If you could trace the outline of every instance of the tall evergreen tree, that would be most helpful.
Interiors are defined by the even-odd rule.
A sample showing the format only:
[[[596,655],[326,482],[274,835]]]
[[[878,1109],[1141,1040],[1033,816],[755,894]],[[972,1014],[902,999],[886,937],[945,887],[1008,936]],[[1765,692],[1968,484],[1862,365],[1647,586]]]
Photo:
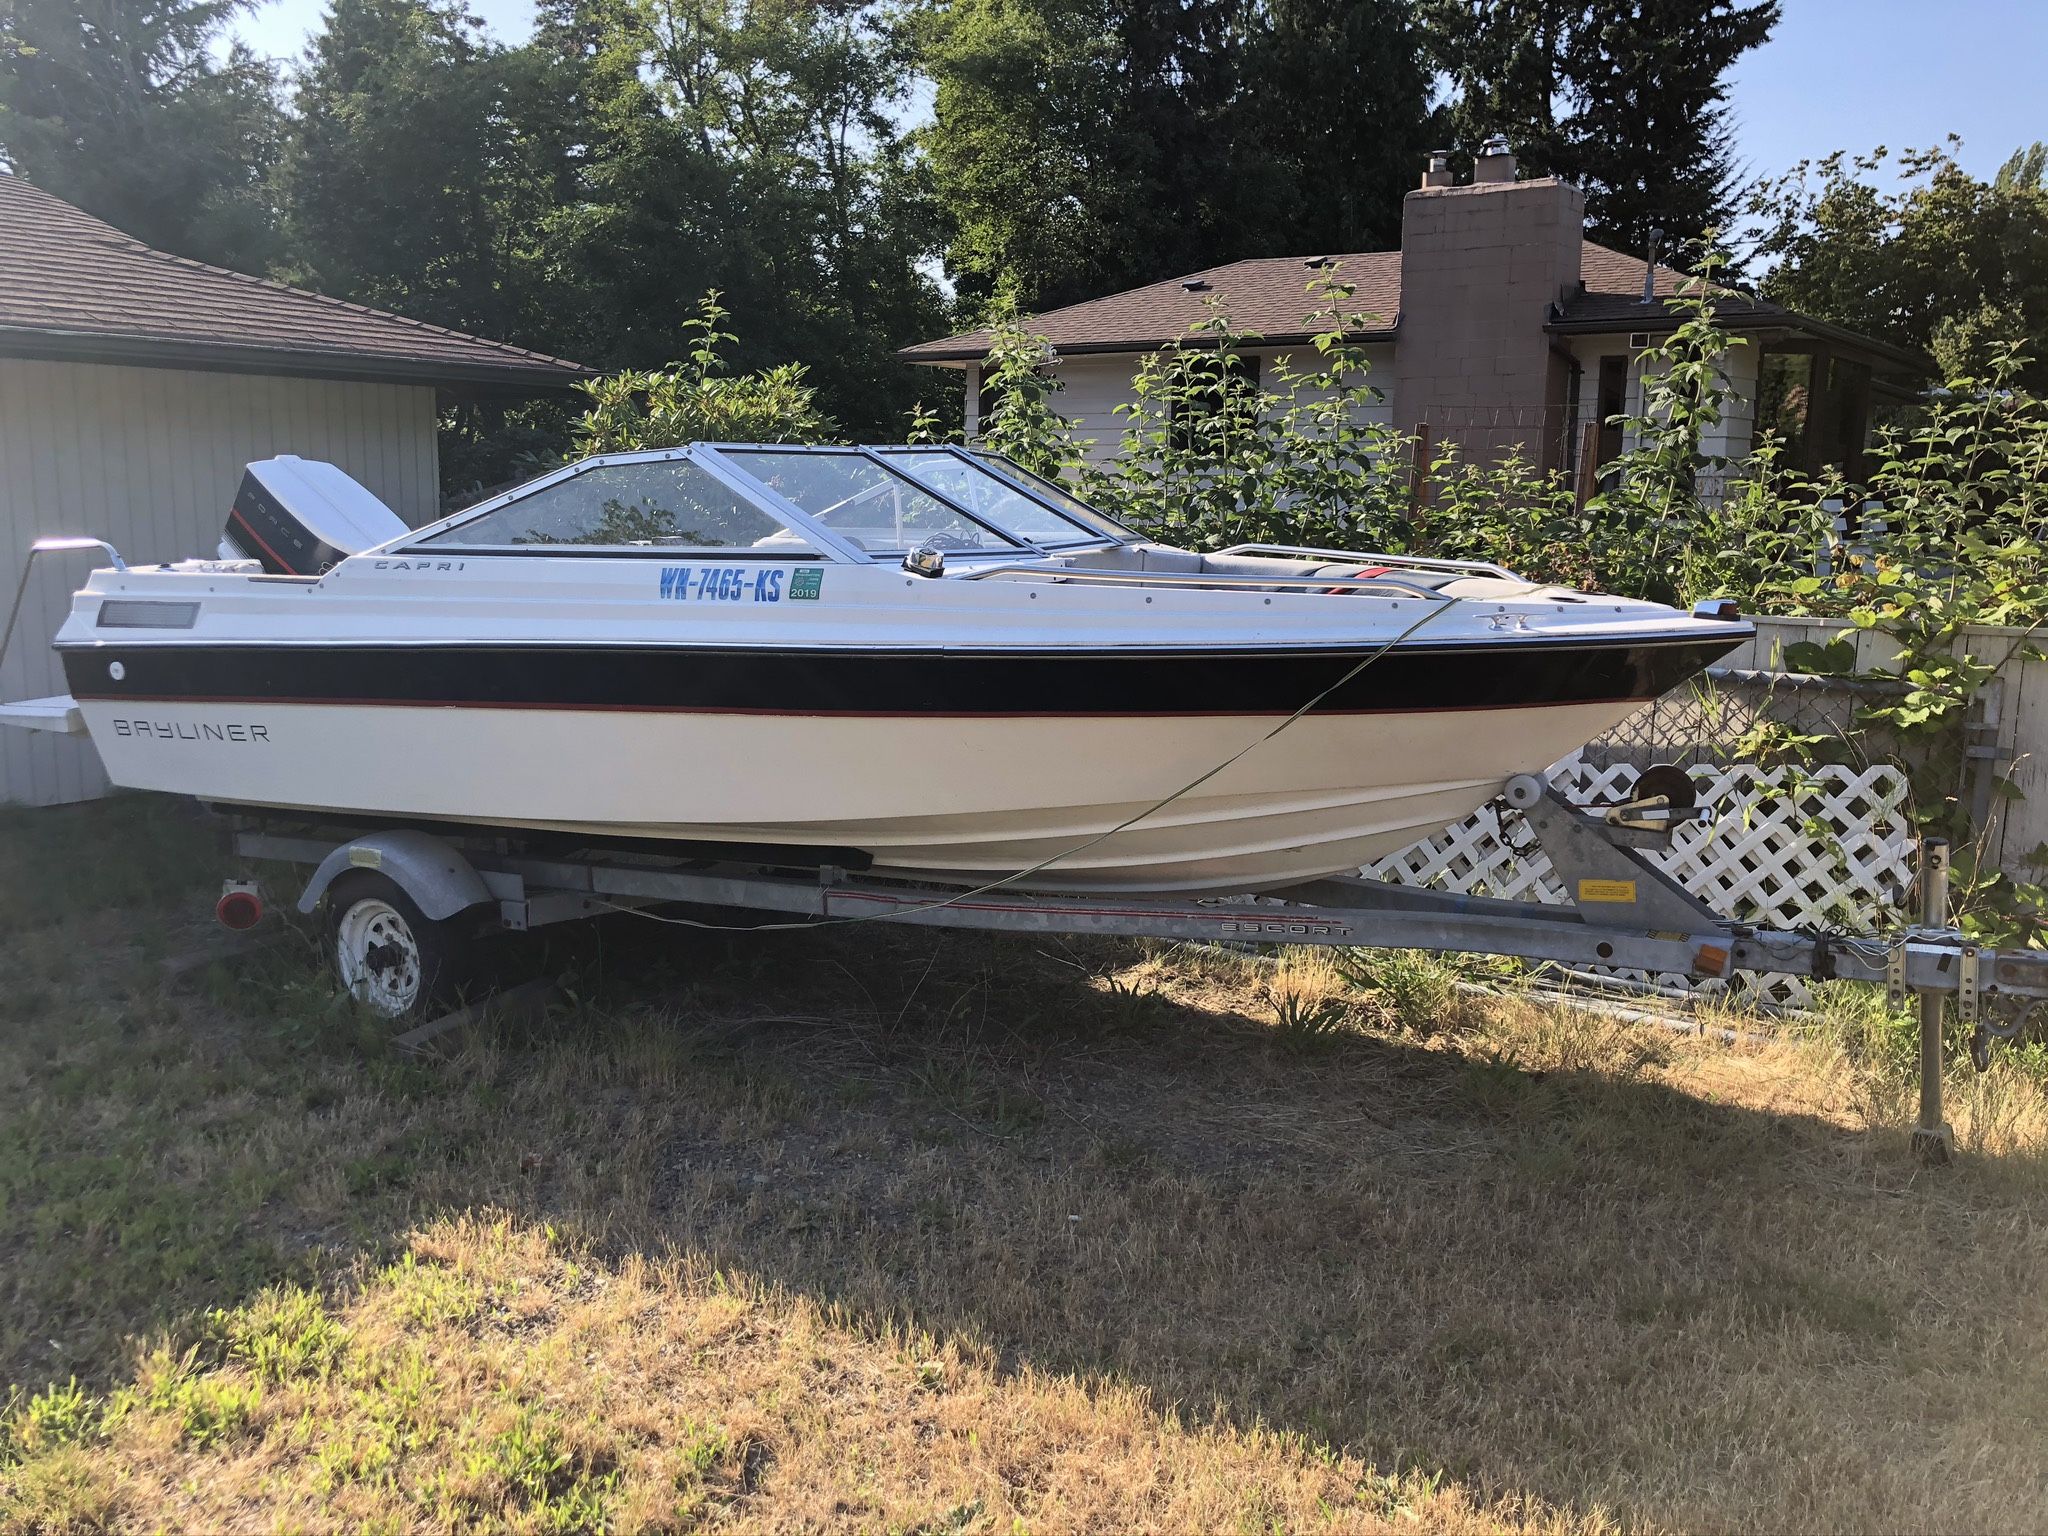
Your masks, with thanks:
[[[1431,87],[1423,34],[1407,4],[1362,3],[1358,0],[1273,0],[1251,12],[1246,85],[1238,113],[1238,140],[1257,144],[1285,205],[1278,248],[1268,239],[1246,254],[1310,254],[1393,248],[1399,244],[1401,197],[1414,185],[1433,141],[1434,123],[1425,107]]]
[[[290,277],[323,291],[455,328],[508,337],[520,330],[517,298],[506,282],[507,253],[525,214],[516,197],[520,127],[505,110],[514,78],[507,51],[489,42],[462,0],[333,0],[323,28],[313,39],[296,91],[296,118],[284,163]]]
[[[1742,55],[1766,41],[1779,16],[1779,0],[1425,0],[1424,12],[1438,65],[1453,84],[1446,125],[1454,145],[1468,153],[1493,134],[1506,134],[1526,173],[1562,175],[1585,188],[1591,237],[1624,249],[1641,249],[1654,225],[1682,238],[1726,225],[1740,196],[1726,100],[1728,72]]]
[[[269,181],[283,131],[272,66],[238,43],[215,56],[224,28],[247,0],[0,0],[0,160],[38,184],[150,244],[179,254],[249,270],[262,270],[275,251]]]
[[[1045,307],[1243,256],[1347,248],[1389,240],[1398,226],[1399,191],[1416,170],[1428,85],[1408,7],[1397,0],[927,0],[917,17],[923,67],[936,83],[933,121],[921,134],[938,194],[953,222],[946,261],[964,299],[975,304],[1006,281],[1028,307]]]

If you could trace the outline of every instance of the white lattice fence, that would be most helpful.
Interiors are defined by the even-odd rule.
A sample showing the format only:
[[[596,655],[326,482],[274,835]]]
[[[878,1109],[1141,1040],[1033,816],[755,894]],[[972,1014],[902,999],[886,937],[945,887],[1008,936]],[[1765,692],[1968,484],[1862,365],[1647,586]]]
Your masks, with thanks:
[[[1669,846],[1648,856],[1718,913],[1763,925],[1865,933],[1899,916],[1913,876],[1907,777],[1892,766],[1764,769],[1748,763],[1690,768],[1701,801],[1718,813],[1713,824],[1680,827]],[[1389,881],[1499,897],[1563,903],[1566,897],[1540,847],[1519,852],[1504,841],[1495,813],[1490,807],[1373,865],[1368,872]],[[1625,798],[1640,771],[1627,763],[1593,768],[1574,756],[1548,771],[1553,784],[1577,804]],[[1699,990],[1727,990],[1746,1000],[1798,1006],[1810,998],[1803,981],[1744,972],[1727,982],[1699,982]],[[1685,986],[1686,978],[1615,970],[1617,979]]]

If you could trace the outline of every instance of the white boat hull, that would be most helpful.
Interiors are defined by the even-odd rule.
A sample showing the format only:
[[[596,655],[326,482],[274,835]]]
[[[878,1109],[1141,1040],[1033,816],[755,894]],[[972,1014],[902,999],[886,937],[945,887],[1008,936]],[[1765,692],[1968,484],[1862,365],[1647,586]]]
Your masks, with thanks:
[[[83,701],[86,722],[115,782],[226,803],[628,837],[858,851],[879,871],[974,884],[1031,870],[1020,889],[1240,892],[1271,888],[1367,863],[1470,813],[1515,773],[1555,760],[1639,707],[1628,700],[1512,709],[1306,716],[1283,727],[1275,716],[925,718],[255,703]],[[1186,787],[1242,751],[1244,756],[1191,789]]]
[[[1543,587],[1490,568],[1311,551],[1196,554],[1088,528],[1012,487],[981,503],[1092,545],[1055,555],[913,493],[879,455],[836,450],[762,458],[702,447],[590,461],[311,574],[355,537],[314,503],[281,509],[253,493],[246,531],[264,560],[94,571],[57,638],[70,691],[116,784],[372,825],[455,824],[694,844],[702,857],[847,864],[966,886],[1005,879],[1019,889],[1236,893],[1354,869],[1473,811],[1515,774],[1543,768],[1739,644],[1747,629],[1640,601]],[[860,483],[886,490],[901,527],[835,524],[799,504],[828,480],[879,511]],[[706,543],[616,520],[638,496],[648,517],[688,516]],[[969,456],[942,455],[959,475],[998,480]],[[914,529],[927,544],[904,555],[885,543]]]

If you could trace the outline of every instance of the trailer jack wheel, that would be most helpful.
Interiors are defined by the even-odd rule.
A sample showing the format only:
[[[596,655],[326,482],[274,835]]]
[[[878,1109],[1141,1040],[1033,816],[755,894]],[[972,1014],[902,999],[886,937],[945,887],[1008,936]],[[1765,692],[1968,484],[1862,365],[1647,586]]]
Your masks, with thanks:
[[[346,991],[378,1013],[393,1019],[428,1016],[453,997],[458,980],[458,960],[465,946],[450,922],[428,919],[394,880],[374,871],[353,871],[335,880],[328,893],[330,942],[337,973]]]

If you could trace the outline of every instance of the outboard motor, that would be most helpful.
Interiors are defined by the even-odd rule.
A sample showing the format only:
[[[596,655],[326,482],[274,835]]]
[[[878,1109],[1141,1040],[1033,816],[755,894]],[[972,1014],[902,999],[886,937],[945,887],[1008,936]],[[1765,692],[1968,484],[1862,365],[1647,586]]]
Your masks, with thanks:
[[[408,525],[362,485],[331,463],[283,455],[248,464],[228,518],[220,548],[222,559],[258,561],[268,574],[318,576],[347,556],[379,545],[408,532]]]

